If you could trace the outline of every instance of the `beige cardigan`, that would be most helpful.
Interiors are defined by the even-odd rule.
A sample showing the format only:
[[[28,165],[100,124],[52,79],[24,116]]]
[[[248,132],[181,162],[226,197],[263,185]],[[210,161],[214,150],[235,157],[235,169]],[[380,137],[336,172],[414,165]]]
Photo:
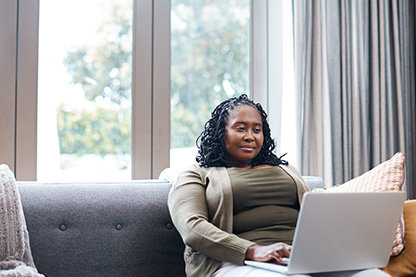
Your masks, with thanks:
[[[254,243],[232,234],[233,226],[233,201],[231,183],[225,167],[202,168],[196,163],[181,172],[171,190],[168,200],[169,209],[173,222],[187,246],[185,252],[186,276],[211,276],[222,262],[230,262],[239,265],[243,265],[247,249]],[[292,177],[297,186],[299,204],[301,203],[303,194],[309,190],[302,177],[294,167],[281,165],[279,166]]]

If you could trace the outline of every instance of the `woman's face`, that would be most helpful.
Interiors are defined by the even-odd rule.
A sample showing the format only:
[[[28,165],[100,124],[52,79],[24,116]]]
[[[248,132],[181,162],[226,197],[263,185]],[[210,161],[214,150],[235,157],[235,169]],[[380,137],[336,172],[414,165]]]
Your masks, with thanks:
[[[233,166],[243,168],[250,167],[250,161],[259,154],[264,141],[263,132],[262,119],[257,109],[249,105],[243,105],[236,108],[229,114],[225,129],[225,136],[224,140],[226,152],[226,157],[229,164]]]

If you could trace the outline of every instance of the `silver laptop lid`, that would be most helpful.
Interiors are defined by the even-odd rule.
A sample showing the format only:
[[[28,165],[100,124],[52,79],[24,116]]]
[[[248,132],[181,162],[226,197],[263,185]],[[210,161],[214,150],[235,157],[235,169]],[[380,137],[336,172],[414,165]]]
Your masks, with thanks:
[[[313,193],[309,192],[304,195],[301,209],[299,214],[298,223],[294,237],[294,242],[288,268],[288,273],[307,273],[365,269],[384,267],[388,262],[397,226],[399,222],[404,201],[406,196],[405,192],[376,192],[354,193]]]

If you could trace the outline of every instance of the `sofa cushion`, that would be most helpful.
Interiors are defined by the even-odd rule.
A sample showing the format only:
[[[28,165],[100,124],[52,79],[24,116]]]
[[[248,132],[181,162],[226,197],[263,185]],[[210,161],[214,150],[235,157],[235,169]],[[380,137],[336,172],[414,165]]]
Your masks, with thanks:
[[[363,174],[339,186],[323,189],[316,189],[312,192],[370,192],[395,191],[401,191],[404,179],[404,160],[405,158],[403,153],[396,153],[392,158],[382,163]],[[404,247],[404,242],[403,238],[404,232],[404,223],[402,219],[398,224],[395,238],[393,244],[391,255],[394,256],[399,255],[402,251]]]
[[[404,203],[403,215],[406,227],[404,237],[405,243],[405,247],[403,251],[399,256],[395,257],[391,257],[389,263],[383,270],[389,274],[394,277],[408,276],[412,276],[416,274],[416,200],[409,200]]]

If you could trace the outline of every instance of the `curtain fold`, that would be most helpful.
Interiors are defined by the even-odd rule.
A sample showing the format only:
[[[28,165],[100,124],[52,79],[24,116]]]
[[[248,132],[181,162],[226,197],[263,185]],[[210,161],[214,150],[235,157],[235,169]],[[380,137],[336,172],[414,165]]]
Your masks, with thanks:
[[[415,142],[416,138],[415,117],[415,63],[415,2],[411,0],[312,0],[293,0],[294,61],[295,65],[295,88],[299,101],[301,140],[300,146],[302,174],[323,176],[327,186],[342,183],[360,175],[388,159],[397,152],[403,152],[406,157],[406,187],[409,198],[416,198]]]

